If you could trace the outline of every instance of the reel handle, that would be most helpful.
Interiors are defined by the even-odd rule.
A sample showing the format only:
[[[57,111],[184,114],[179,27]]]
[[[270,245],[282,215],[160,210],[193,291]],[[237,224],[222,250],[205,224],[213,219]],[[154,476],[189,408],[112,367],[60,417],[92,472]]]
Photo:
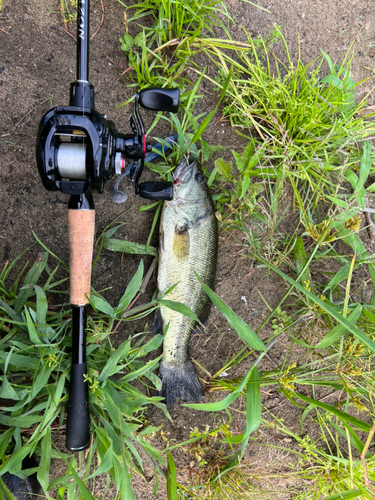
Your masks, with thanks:
[[[171,201],[173,198],[173,182],[163,181],[155,182],[151,181],[147,181],[138,185],[138,193],[140,197],[147,199],[158,201],[166,200],[167,201]]]
[[[177,113],[179,110],[179,101],[180,93],[178,89],[151,88],[147,88],[139,91],[139,104],[144,108],[149,110],[158,111],[167,111],[173,113]]]

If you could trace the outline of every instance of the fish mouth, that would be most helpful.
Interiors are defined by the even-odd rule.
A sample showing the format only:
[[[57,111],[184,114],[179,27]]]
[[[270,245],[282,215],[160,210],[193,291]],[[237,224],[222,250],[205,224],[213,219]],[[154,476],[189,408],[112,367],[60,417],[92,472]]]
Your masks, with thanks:
[[[191,165],[185,160],[183,160],[173,173],[173,179],[174,177],[173,184],[176,186],[183,184],[189,181],[192,173],[192,165]]]

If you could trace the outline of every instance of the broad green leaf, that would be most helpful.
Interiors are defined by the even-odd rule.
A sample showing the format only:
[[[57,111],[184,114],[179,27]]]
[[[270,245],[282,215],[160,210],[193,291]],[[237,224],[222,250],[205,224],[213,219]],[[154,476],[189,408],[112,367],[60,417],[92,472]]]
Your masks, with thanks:
[[[356,186],[358,183],[358,178],[356,174],[351,170],[350,169],[346,169],[345,174],[344,174],[346,178],[349,182],[354,190]]]
[[[344,421],[343,424],[348,431],[350,435],[350,442],[352,446],[354,446],[359,453],[360,455],[363,451],[364,447],[364,445],[353,429],[347,424]],[[346,442],[347,440],[347,436],[345,430],[340,427],[332,420],[331,419],[330,424],[342,437]],[[370,458],[372,457],[371,453],[367,450],[366,457],[366,458]]]
[[[306,265],[307,261],[307,256],[304,247],[303,239],[301,235],[297,237],[296,242],[293,249],[293,253],[296,265],[297,275],[301,275],[300,274]],[[305,284],[305,281],[311,281],[311,278],[309,268],[306,268],[304,272],[300,277],[301,282]]]
[[[328,75],[320,80],[322,81],[320,82],[325,83],[332,84],[334,87],[341,90],[342,88],[342,80],[339,78],[335,76],[331,75]]]
[[[14,427],[12,427],[8,429],[0,435],[0,460],[1,460],[4,454],[9,442],[13,435],[14,431]]]
[[[20,469],[20,463],[21,465],[23,459],[29,454],[32,448],[32,446],[28,444],[21,448],[15,453],[13,453],[9,459],[4,463],[0,466],[0,476],[1,476],[7,472],[12,472],[12,470],[13,466],[14,466]],[[7,425],[9,424],[4,424]]]
[[[38,367],[39,360],[34,357],[33,356],[32,352],[30,350],[30,355],[26,356],[21,355],[17,354],[13,354],[10,363],[10,365],[16,368],[21,368],[34,370]],[[4,352],[5,351],[0,350],[0,359],[6,360],[8,353]]]
[[[217,308],[224,316],[229,324],[236,332],[242,340],[248,344],[252,349],[260,351],[267,351],[263,343],[256,334],[247,324],[244,320],[235,314],[208,286],[204,284],[195,272],[196,277],[200,282],[205,291],[213,303]]]
[[[10,416],[0,415],[0,424],[4,425],[8,427],[19,427],[23,429],[30,428],[35,424],[41,421],[42,417],[41,415],[34,415],[26,416],[22,415],[18,416]],[[1,468],[0,471],[1,474]]]
[[[330,200],[330,201],[336,205],[341,207],[342,208],[347,209],[348,207],[348,203],[345,201],[332,196],[327,194],[325,194],[325,197]]]
[[[251,175],[256,175],[257,170],[253,170],[261,161],[264,155],[258,151],[249,159],[249,160],[248,164],[244,173],[244,174]]]
[[[123,227],[124,223],[123,223],[116,225],[109,229],[104,233],[104,236],[107,238],[111,238],[116,231]]]
[[[126,51],[124,52],[129,52],[133,46],[133,40],[132,36],[128,34],[123,34],[125,35],[121,38],[119,40],[121,44],[121,50]]]
[[[60,487],[57,492],[57,500],[64,500],[64,494],[66,490],[66,488],[64,487]]]
[[[114,311],[111,305],[102,297],[95,295],[91,295],[90,300],[91,305],[96,309],[101,312],[111,317],[115,316],[114,315]]]
[[[57,486],[65,487],[74,482],[74,476],[71,474],[69,474],[68,471],[65,475],[54,479],[49,483],[48,488],[49,491],[53,491]]]
[[[53,365],[49,366],[45,364],[42,370],[40,370],[35,380],[30,393],[30,400],[36,397],[43,388],[48,384],[49,378],[51,374],[54,369]]]
[[[242,172],[244,168],[244,160],[241,155],[240,155],[235,151],[233,150],[231,151],[234,157],[236,162],[236,166],[239,172]]]
[[[313,406],[321,408],[334,415],[338,417],[342,422],[352,426],[364,432],[369,432],[371,428],[371,425],[336,408],[335,407],[305,396],[299,393],[293,392],[291,396],[302,400]]]
[[[61,396],[65,386],[66,376],[64,373],[59,379],[56,388],[54,392],[53,399],[56,406],[58,406],[59,405]]]
[[[228,163],[224,160],[220,158],[216,160],[214,164],[216,169],[219,174],[228,179],[230,179],[231,172],[232,170],[232,166],[231,162],[229,163]]]
[[[25,312],[27,323],[30,340],[34,345],[40,345],[42,342],[37,332],[34,324],[30,315],[30,311],[31,310],[26,307],[25,308]]]
[[[129,450],[136,460],[141,470],[144,471],[142,460],[138,452],[133,443],[129,438],[125,438],[124,441],[124,445],[125,443]]]
[[[149,425],[139,432],[140,435],[144,436],[152,434],[161,430],[163,426],[164,425],[161,425],[157,427]]]
[[[124,313],[134,298],[140,287],[142,282],[143,275],[144,269],[143,260],[141,260],[137,271],[129,283],[120,301],[118,306],[115,310],[115,315],[119,316]]]
[[[46,319],[48,308],[48,303],[46,295],[44,291],[40,286],[34,284],[34,288],[36,292],[36,297],[37,301],[36,304],[37,318],[38,324],[42,325],[46,324]]]
[[[202,163],[204,164],[210,160],[214,153],[219,151],[223,151],[227,149],[226,148],[222,146],[218,145],[213,145],[209,144],[201,139],[200,142],[200,153],[202,157]]]
[[[241,199],[245,196],[250,184],[251,178],[250,180],[250,175],[244,175],[243,177],[241,189],[240,199]]]
[[[84,499],[85,500],[96,500],[87,489],[86,487],[78,475],[75,471],[76,467],[73,467],[66,459],[62,453],[60,453],[60,456],[64,461],[68,467],[68,468],[70,472],[74,477],[75,481],[75,483],[78,487],[79,491]]]
[[[140,212],[149,210],[162,203],[161,201],[156,201],[156,202],[148,204],[148,205],[141,206],[138,210]]]
[[[328,289],[333,287],[342,282],[343,280],[348,278],[350,269],[350,265],[349,264],[345,264],[335,275],[326,286],[322,293],[324,294]]]
[[[240,394],[246,385],[251,375],[253,367],[248,372],[236,389],[221,401],[215,403],[197,404],[185,404],[181,405],[195,410],[210,411],[214,412],[215,411],[221,411],[228,407]]]
[[[129,382],[137,378],[142,376],[145,373],[152,370],[159,361],[161,359],[162,355],[160,355],[160,356],[150,361],[137,370],[133,370],[128,374],[120,379],[120,382]]]
[[[134,45],[139,47],[143,47],[145,44],[146,40],[146,36],[144,31],[142,31],[135,36],[134,41]]]
[[[20,312],[24,304],[29,297],[33,291],[32,287],[28,287],[27,285],[35,285],[47,265],[48,257],[48,252],[42,252],[39,256],[37,260],[32,267],[26,277],[23,283],[23,287],[21,289],[15,302],[14,308],[17,314]]]
[[[147,378],[152,382],[154,386],[157,391],[160,391],[162,387],[162,383],[159,377],[154,373],[147,373],[147,372],[143,375]]]
[[[168,451],[167,454],[168,459],[167,478],[167,488],[168,500],[177,500],[177,488],[176,469],[174,461],[172,456]]]
[[[373,286],[375,286],[375,270],[373,261],[367,251],[365,246],[357,234],[349,230],[346,230],[344,226],[340,223],[333,224],[333,228],[341,232],[340,233],[342,241],[355,251],[358,257],[363,260],[365,259],[367,260],[369,272],[372,280]]]
[[[159,451],[151,445],[148,441],[144,440],[142,436],[138,435],[137,436],[137,440],[140,444],[151,457],[163,466],[167,466],[167,462]]]
[[[158,491],[158,471],[156,467],[154,469],[154,478],[155,482],[153,490],[152,495],[156,495]]]
[[[253,366],[249,380],[247,384],[246,405],[246,427],[242,442],[241,443],[241,456],[243,456],[246,447],[248,443],[249,438],[252,432],[256,430],[259,426],[261,421],[261,404],[260,387],[259,374],[257,366]]]
[[[337,74],[335,68],[331,59],[329,55],[322,50],[321,51],[321,52],[326,60],[329,66],[331,75],[333,75],[337,76]]]
[[[112,444],[110,446],[103,457],[101,457],[101,462],[99,466],[87,479],[91,479],[95,477],[100,474],[104,473],[108,471],[112,468],[114,458]]]
[[[120,240],[109,238],[104,238],[104,245],[103,243],[104,248],[114,251],[122,252],[130,254],[134,254],[147,255],[157,256],[157,251],[154,247],[136,243],[130,242],[124,240]]]
[[[111,356],[106,363],[98,378],[98,381],[101,382],[105,380],[109,377],[114,373],[116,373],[116,369],[118,364],[120,360],[126,358],[130,350],[130,339],[121,344],[118,348]]]
[[[18,401],[19,397],[17,393],[10,383],[9,383],[8,379],[6,375],[3,375],[3,380],[0,393],[0,397],[3,399],[8,399]]]
[[[360,166],[360,173],[359,177],[358,182],[355,188],[355,193],[359,193],[364,186],[369,176],[372,164],[371,151],[371,142],[366,140],[363,144],[363,153]]]
[[[348,490],[345,492],[341,492],[337,494],[332,495],[328,497],[325,497],[324,500],[347,500],[355,498],[357,499],[361,493],[362,492],[357,489],[350,489],[352,490]]]
[[[41,457],[37,475],[38,480],[42,487],[44,491],[47,491],[49,483],[49,475],[51,463],[51,427],[48,427],[44,436],[41,443]]]
[[[13,321],[18,323],[21,329],[27,331],[26,325],[22,325],[23,321],[21,316],[17,314],[16,313],[8,304],[1,299],[0,300],[0,311],[2,308]]]
[[[169,300],[161,299],[159,299],[155,302],[169,308],[170,309],[180,313],[199,323],[201,323],[199,319],[196,315],[187,305],[177,302]]]
[[[105,386],[105,391],[115,404],[123,415],[130,417],[132,416],[132,409],[128,403],[128,399],[123,397],[123,393],[122,395],[115,386],[118,386],[119,382],[117,380],[115,385],[112,381],[108,381],[108,382]],[[136,398],[132,398],[132,402],[133,400]]]
[[[124,500],[136,500],[136,498],[133,490],[131,486],[130,476],[129,473],[127,464],[125,462],[122,467],[122,480],[121,484],[122,498]],[[123,461],[124,462],[124,458]]]
[[[141,346],[141,350],[137,353],[137,358],[142,357],[158,348],[162,343],[164,338],[162,334],[157,334],[148,342],[143,346]]]
[[[339,339],[342,335],[346,334],[347,330],[344,326],[340,324],[334,328],[320,341],[316,347],[318,349],[324,349],[330,346]],[[354,325],[360,316],[362,312],[362,305],[360,304],[356,306],[356,307],[347,318],[350,323]]]
[[[124,419],[120,409],[108,395],[105,400],[102,401],[102,408],[107,411],[112,421],[113,426],[120,430],[127,436],[133,438],[133,433],[138,429],[139,424],[130,424]]]
[[[49,396],[45,406],[46,410],[43,414],[43,418],[35,430],[29,442],[34,442],[39,440],[56,419],[59,414],[59,409],[55,404],[53,400],[52,396]]]

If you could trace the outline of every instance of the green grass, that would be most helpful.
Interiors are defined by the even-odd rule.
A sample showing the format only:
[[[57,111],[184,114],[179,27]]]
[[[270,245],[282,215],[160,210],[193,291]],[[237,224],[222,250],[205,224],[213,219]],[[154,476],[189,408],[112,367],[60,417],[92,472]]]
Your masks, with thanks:
[[[287,179],[292,179],[300,193],[303,200],[309,194],[313,208],[329,195],[335,195],[338,187],[343,183],[346,169],[355,170],[360,156],[361,143],[374,133],[373,115],[366,112],[367,96],[356,103],[356,90],[363,82],[355,83],[350,73],[352,46],[341,64],[333,64],[329,56],[323,52],[320,59],[304,64],[299,56],[298,61],[292,61],[287,44],[277,26],[274,35],[265,44],[247,37],[251,50],[239,53],[240,62],[215,58],[223,79],[228,73],[229,64],[235,64],[230,89],[227,93],[223,115],[229,119],[232,126],[240,135],[256,142],[259,157],[257,166],[248,164],[244,174],[272,180],[279,184],[273,198],[273,213]],[[270,45],[277,37],[282,40],[286,56],[286,62],[282,62],[273,52]],[[329,67],[329,74],[322,76],[323,62]]]
[[[194,37],[198,36],[206,29],[210,34],[214,33],[213,27],[225,27],[218,14],[225,16],[228,20],[233,22],[230,17],[223,1],[219,0],[148,0],[128,7],[127,9],[135,10],[134,14],[127,22],[138,20],[149,15],[153,16],[155,23],[147,30],[151,36],[158,39],[158,45],[164,44],[174,39],[180,39],[187,35]]]
[[[49,306],[50,298],[67,279],[54,281],[60,264],[51,270],[48,252],[43,252],[22,281],[20,272],[12,285],[8,285],[10,272],[15,269],[18,258],[10,265],[6,264],[0,275],[0,323],[1,339],[0,343],[1,389],[0,396],[3,401],[0,417],[2,432],[0,439],[1,462],[0,475],[8,471],[14,474],[20,473],[22,459],[31,452],[41,457],[38,477],[47,499],[57,489],[61,499],[66,489],[69,498],[91,498],[87,484],[94,494],[96,476],[100,473],[108,476],[107,488],[111,477],[119,492],[129,498],[134,498],[130,485],[130,477],[135,472],[143,475],[144,465],[138,450],[143,448],[143,456],[148,457],[156,471],[166,464],[164,457],[148,441],[147,436],[157,430],[147,425],[144,414],[146,407],[154,404],[170,418],[165,406],[159,397],[148,397],[129,383],[133,380],[141,378],[144,385],[151,388],[160,388],[160,381],[153,372],[161,356],[145,363],[144,356],[161,346],[162,336],[158,335],[145,343],[146,331],[117,346],[111,338],[116,323],[139,318],[159,306],[155,302],[131,309],[131,303],[142,285],[143,273],[142,260],[137,272],[129,284],[117,307],[111,307],[102,296],[93,291],[90,302],[94,310],[88,320],[89,328],[87,345],[92,437],[92,444],[86,461],[79,466],[74,455],[60,453],[53,444],[53,436],[65,422],[67,398],[67,384],[70,368],[70,342],[71,315],[69,308],[63,305]],[[50,481],[49,474],[51,458],[62,458],[69,465],[65,476]]]

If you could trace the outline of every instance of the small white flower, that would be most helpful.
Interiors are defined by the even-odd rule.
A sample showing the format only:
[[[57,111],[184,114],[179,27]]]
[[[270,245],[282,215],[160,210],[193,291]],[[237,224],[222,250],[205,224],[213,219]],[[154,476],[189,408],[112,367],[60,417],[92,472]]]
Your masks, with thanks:
[[[246,296],[241,296],[241,300],[243,300],[247,306],[247,301]]]

